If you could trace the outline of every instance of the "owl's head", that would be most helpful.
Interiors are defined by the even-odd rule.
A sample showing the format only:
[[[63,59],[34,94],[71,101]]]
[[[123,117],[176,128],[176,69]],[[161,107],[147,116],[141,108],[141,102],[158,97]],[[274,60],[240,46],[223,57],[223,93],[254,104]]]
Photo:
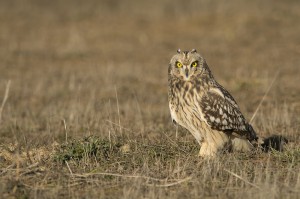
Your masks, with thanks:
[[[190,51],[182,51],[178,49],[176,54],[172,57],[169,66],[169,74],[185,81],[193,80],[194,79],[198,77],[207,69],[208,69],[205,61],[203,57],[194,49]]]

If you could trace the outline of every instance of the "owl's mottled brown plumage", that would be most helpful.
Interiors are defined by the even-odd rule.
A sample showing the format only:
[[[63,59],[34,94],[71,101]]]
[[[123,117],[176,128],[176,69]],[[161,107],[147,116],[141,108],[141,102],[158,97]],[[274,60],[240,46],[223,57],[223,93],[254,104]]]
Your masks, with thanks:
[[[194,50],[190,51],[182,51],[178,50],[178,53],[173,56],[170,62],[168,71],[169,91],[169,104],[172,120],[191,132],[201,146],[199,156],[214,156],[219,151],[229,147],[234,150],[243,151],[249,151],[252,147],[251,141],[257,140],[256,134],[251,125],[246,120],[242,114],[236,102],[229,92],[218,83],[214,78],[204,58]]]

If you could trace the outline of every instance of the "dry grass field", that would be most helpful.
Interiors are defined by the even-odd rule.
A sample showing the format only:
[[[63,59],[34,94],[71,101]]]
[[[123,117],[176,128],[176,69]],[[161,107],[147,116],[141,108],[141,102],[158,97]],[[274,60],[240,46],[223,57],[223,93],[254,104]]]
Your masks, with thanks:
[[[95,0],[89,1],[72,0],[60,1],[21,0],[11,1],[0,0],[0,198],[245,198],[300,198],[300,15],[300,2],[295,0],[237,1],[197,0],[183,1],[176,0],[148,1]],[[185,49],[196,48],[206,59],[217,80],[232,93],[247,119],[251,118],[277,73],[277,78],[258,111],[252,123],[259,136],[282,135],[289,139],[284,152],[261,153],[257,151],[247,154],[224,154],[214,160],[205,160],[197,157],[199,147],[190,133],[173,125],[169,114],[167,98],[167,69],[170,58],[178,48]]]

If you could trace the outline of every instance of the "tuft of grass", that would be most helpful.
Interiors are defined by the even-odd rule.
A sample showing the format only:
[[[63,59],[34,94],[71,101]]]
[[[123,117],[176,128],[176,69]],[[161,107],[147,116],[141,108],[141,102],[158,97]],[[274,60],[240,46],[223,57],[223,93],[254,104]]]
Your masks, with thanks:
[[[298,146],[294,147],[289,147],[284,150],[280,152],[281,151],[272,150],[272,152],[271,152],[275,159],[279,160],[280,161],[288,163],[292,166],[295,167],[295,166],[299,167],[300,165],[300,147]]]
[[[160,143],[156,142],[155,143],[148,140],[147,143],[141,142],[137,139],[132,139],[120,137],[113,139],[117,141],[112,141],[108,139],[97,136],[90,136],[80,139],[73,139],[72,141],[61,144],[56,150],[53,155],[53,160],[57,162],[64,163],[71,160],[79,163],[86,160],[93,160],[103,165],[108,165],[115,161],[119,161],[125,163],[130,166],[132,166],[132,159],[134,159],[134,164],[138,166],[142,166],[145,162],[145,160],[151,160],[148,162],[152,165],[154,163],[152,160],[158,159],[162,162],[168,161],[166,162],[174,161],[174,158],[178,158],[193,154],[196,155],[199,149],[197,145],[192,142],[190,143],[180,143],[176,144],[172,143],[166,144],[166,139],[161,140]]]
[[[63,162],[71,160],[79,161],[84,158],[94,158],[100,159],[105,158],[103,159],[108,159],[111,153],[117,151],[120,146],[120,144],[116,144],[112,145],[111,144],[109,140],[104,138],[105,139],[98,138],[94,136],[90,136],[84,138],[80,140],[72,140],[71,142],[67,142],[63,144],[58,148],[56,153],[53,155],[55,161]]]

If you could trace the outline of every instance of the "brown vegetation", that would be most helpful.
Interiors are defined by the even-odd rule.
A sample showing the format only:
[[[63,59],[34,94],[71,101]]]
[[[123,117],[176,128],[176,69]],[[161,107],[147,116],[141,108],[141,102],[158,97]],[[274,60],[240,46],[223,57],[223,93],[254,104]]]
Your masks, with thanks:
[[[298,1],[180,1],[107,1],[41,1],[37,0],[0,1],[0,98],[0,195],[4,198],[201,198],[297,198],[300,194],[300,150],[299,139],[300,87],[298,82],[300,71],[300,28],[299,24],[300,8]],[[247,154],[225,154],[214,160],[204,160],[197,157],[198,146],[191,135],[184,130],[173,126],[169,114],[167,98],[167,68],[170,57],[176,52],[177,48],[188,49],[196,48],[206,59],[218,81],[232,93],[249,121],[277,72],[278,76],[252,122],[257,132],[264,137],[275,134],[287,137],[290,141],[284,152],[261,153],[257,151]]]

